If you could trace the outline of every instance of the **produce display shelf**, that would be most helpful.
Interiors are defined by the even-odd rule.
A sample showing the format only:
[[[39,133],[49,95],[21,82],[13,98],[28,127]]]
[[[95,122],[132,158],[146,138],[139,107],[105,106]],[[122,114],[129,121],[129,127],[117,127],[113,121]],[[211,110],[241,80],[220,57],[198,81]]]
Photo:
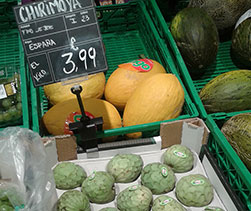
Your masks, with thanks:
[[[111,73],[116,69],[119,64],[129,62],[136,59],[140,54],[144,54],[147,57],[155,60],[161,63],[167,71],[176,75],[184,88],[184,86],[175,69],[174,63],[169,52],[162,53],[163,46],[161,46],[160,39],[157,28],[155,28],[148,11],[155,10],[155,7],[146,7],[146,1],[140,0],[136,0],[124,4],[103,6],[97,7],[96,10],[100,13],[102,17],[99,21],[102,36],[106,51],[106,55],[109,69],[105,72],[107,80]],[[49,109],[49,104],[43,92],[43,88],[34,88],[32,84],[31,85],[32,112],[33,130],[43,135],[40,129],[39,122],[44,113]],[[156,122],[152,123],[108,130],[105,130],[98,134],[99,137],[105,137],[125,134],[135,132],[141,132],[148,131],[142,134],[145,137],[152,135],[158,133],[161,122]],[[185,91],[185,101],[181,115],[175,119],[166,121],[170,121],[198,116],[198,112],[195,106],[192,102],[186,90]]]
[[[199,92],[203,86],[213,78],[219,74],[233,70],[240,69],[232,62],[230,49],[231,45],[231,40],[221,42],[219,48],[216,60],[207,70],[207,73],[201,78],[196,80],[192,80],[181,55],[168,27],[172,17],[174,17],[173,13],[167,16],[167,23],[159,9],[157,9],[151,16],[154,23],[158,30],[160,36],[165,46],[162,52],[166,52],[166,47],[172,54],[172,58],[175,63],[175,67],[187,89],[193,101],[196,105],[201,117],[205,119],[207,118],[206,122],[212,134],[209,138],[208,146],[217,161],[219,168],[223,170],[224,174],[227,178],[231,187],[238,197],[238,200],[243,204],[244,210],[251,210],[251,175],[245,166],[221,132],[220,129],[224,121],[237,114],[247,112],[251,112],[251,110],[227,113],[221,112],[222,113],[207,114],[199,97]],[[154,7],[158,4],[154,1],[147,1],[148,5]],[[176,8],[182,9],[182,7],[177,6]],[[185,6],[184,1],[182,1],[184,7]]]
[[[207,118],[206,123],[211,132],[208,142],[208,147],[216,161],[218,166],[226,177],[232,189],[236,194],[239,199],[242,203],[244,208],[243,210],[251,210],[251,174],[250,172],[241,160],[235,151],[229,143],[221,131],[221,128],[226,121],[231,117],[235,115],[240,114],[240,112],[233,112],[235,113],[218,115],[219,114],[211,115]],[[245,111],[241,113],[246,113]]]
[[[211,80],[215,77],[226,72],[234,70],[241,69],[241,68],[236,66],[236,64],[232,61],[231,54],[231,40],[229,39],[225,41],[220,41],[218,50],[217,57],[214,63],[207,68],[204,75],[199,78],[192,78],[185,64],[180,52],[170,31],[168,28],[174,15],[173,12],[169,14],[169,16],[165,14],[166,20],[164,18],[159,9],[156,14],[151,17],[155,17],[153,20],[155,25],[158,27],[158,31],[165,44],[165,48],[166,46],[172,54],[173,59],[175,62],[177,70],[193,101],[196,105],[201,117],[204,119],[209,115],[205,109],[199,95],[200,90]],[[183,0],[181,5],[181,3],[176,6],[174,11],[178,12],[178,8],[180,10],[187,6]],[[157,5],[156,1],[148,1],[153,5]],[[231,112],[228,113],[231,115]]]
[[[10,29],[8,30],[1,30],[0,33],[0,66],[1,70],[5,70],[7,74],[7,78],[12,77],[16,73],[20,74],[21,95],[22,105],[22,117],[20,120],[9,122],[0,123],[0,130],[1,130],[8,126],[17,126],[25,128],[29,128],[30,124],[29,113],[29,108],[28,110],[29,104],[28,99],[29,91],[27,70],[25,67],[25,62],[24,57],[23,50],[19,34],[17,29]]]

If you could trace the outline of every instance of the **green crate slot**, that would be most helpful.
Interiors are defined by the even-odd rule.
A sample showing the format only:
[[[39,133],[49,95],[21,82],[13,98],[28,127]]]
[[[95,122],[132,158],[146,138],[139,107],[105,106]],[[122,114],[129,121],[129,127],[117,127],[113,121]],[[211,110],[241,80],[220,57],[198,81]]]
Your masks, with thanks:
[[[145,52],[147,51],[145,50],[139,34],[138,31],[130,31],[122,34],[114,32],[115,33],[109,34],[103,34],[103,40],[105,47],[108,66],[109,68],[106,74],[106,79],[110,78],[109,77],[115,69],[117,69],[118,65],[122,63],[127,63],[125,62],[131,61],[138,57],[138,55],[142,53],[142,49],[144,53]]]
[[[193,101],[196,105],[201,117],[204,119],[206,119],[208,115],[199,96],[199,92],[205,84],[215,77],[223,73],[233,70],[241,69],[236,66],[233,62],[231,58],[230,52],[231,44],[231,40],[225,41],[221,41],[219,47],[216,60],[210,67],[206,68],[206,72],[203,76],[198,79],[192,79],[181,55],[176,44],[168,27],[172,19],[172,12],[166,21],[159,10],[153,15],[152,15],[155,26],[160,30],[158,30],[160,37],[164,40],[165,46],[171,53],[176,66],[177,70],[191,97]],[[180,1],[177,3],[175,11],[177,12],[185,7],[186,7],[185,1]],[[150,4],[157,6],[156,1],[150,1]],[[228,113],[232,115],[232,112]],[[180,6],[184,6],[183,8]]]
[[[208,144],[209,149],[217,161],[218,167],[222,169],[232,189],[236,194],[239,198],[246,210],[251,210],[251,174],[241,160],[232,147],[228,142],[223,134],[220,129],[227,120],[231,117],[235,115],[240,114],[237,112],[233,114],[223,115],[212,115],[207,118],[206,123],[211,132],[212,135],[209,137]]]
[[[18,31],[17,29],[11,29],[11,30],[0,32],[1,39],[0,42],[0,68],[4,68],[6,70],[7,74],[7,78],[11,77],[16,72],[20,73],[21,87],[22,109],[22,118],[19,120],[6,123],[0,123],[0,130],[1,130],[8,126],[18,126],[26,128],[29,128],[30,124],[28,104],[28,97],[29,89],[27,85],[27,71],[25,67],[23,50],[21,42]]]
[[[231,45],[231,41],[227,41],[225,42],[221,42],[219,48],[217,55],[216,60],[211,66],[206,69],[206,73],[199,79],[193,80],[193,83],[195,87],[197,92],[199,93],[200,90],[211,80],[217,76],[223,73],[228,72],[232,70],[236,70],[240,68],[236,67],[231,58],[230,51]],[[205,108],[200,108],[200,110],[201,110]]]
[[[182,82],[175,70],[173,61],[169,52],[163,54],[159,36],[157,30],[152,23],[151,18],[148,12],[149,10],[153,10],[156,8],[146,8],[145,1],[140,0],[118,5],[113,5],[97,7],[97,11],[102,12],[102,17],[99,21],[102,36],[106,51],[106,55],[109,68],[106,72],[106,79],[109,78],[110,74],[116,69],[119,64],[131,61],[138,57],[139,54],[143,54],[148,57],[158,61],[165,67],[167,71],[175,74],[179,79]],[[145,137],[158,133],[160,127],[160,123],[170,121],[189,118],[198,116],[198,112],[185,89],[185,102],[182,114],[175,119],[165,121],[133,126],[113,129],[103,131],[98,134],[99,137],[105,137],[125,134],[135,132],[144,132]],[[42,116],[48,109],[49,104],[45,96],[42,87],[35,89],[31,83],[33,130],[39,132],[39,122]]]

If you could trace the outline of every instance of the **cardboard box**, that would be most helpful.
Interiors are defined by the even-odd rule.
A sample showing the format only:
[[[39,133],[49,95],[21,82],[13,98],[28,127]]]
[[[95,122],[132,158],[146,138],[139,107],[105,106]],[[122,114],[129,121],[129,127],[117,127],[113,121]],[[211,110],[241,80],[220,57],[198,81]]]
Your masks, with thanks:
[[[146,139],[128,140],[124,140],[126,147],[121,147],[120,142],[106,143],[98,145],[99,150],[95,152],[77,154],[75,138],[71,136],[60,136],[47,138],[43,138],[51,167],[55,166],[58,161],[63,161],[70,160],[76,163],[86,162],[88,163],[95,162],[99,160],[105,160],[109,157],[111,157],[119,153],[132,153],[141,154],[141,152],[151,154],[151,152],[163,152],[164,149],[174,144],[181,144],[186,146],[193,150],[197,155],[200,154],[202,146],[207,143],[210,132],[202,119],[198,118],[191,118],[172,122],[162,123],[160,127],[160,136]],[[237,210],[230,195],[219,180],[215,175],[216,173],[212,170],[210,162],[207,163],[204,155],[202,162],[197,159],[200,165],[203,166],[203,174],[207,175],[214,187],[218,197],[218,203],[226,210]],[[63,192],[58,192],[59,197]],[[194,210],[189,208],[188,210]]]

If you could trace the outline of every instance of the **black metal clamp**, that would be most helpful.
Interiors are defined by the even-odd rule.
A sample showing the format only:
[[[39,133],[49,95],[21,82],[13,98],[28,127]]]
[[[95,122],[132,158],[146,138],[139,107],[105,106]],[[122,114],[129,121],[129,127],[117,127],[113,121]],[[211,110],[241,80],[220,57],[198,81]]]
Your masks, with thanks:
[[[92,119],[91,119],[86,115],[80,93],[82,92],[82,88],[80,85],[76,85],[71,88],[71,92],[77,96],[77,98],[82,116],[79,122],[74,122],[69,124],[69,129],[75,134],[79,134],[81,138],[81,139],[78,143],[79,146],[86,152],[88,152],[88,150],[97,149],[98,147],[98,139],[96,135],[98,131],[102,130],[103,121],[103,117],[99,117]]]

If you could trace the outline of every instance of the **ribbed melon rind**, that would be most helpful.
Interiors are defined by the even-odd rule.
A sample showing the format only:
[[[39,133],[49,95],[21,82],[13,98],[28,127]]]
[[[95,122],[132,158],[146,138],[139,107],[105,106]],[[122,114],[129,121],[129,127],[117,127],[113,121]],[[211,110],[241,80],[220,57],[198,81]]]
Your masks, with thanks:
[[[251,17],[245,20],[234,30],[232,38],[232,43],[231,48],[233,55],[238,62],[242,63],[243,67],[251,69]]]
[[[226,122],[225,123],[221,129],[222,132],[228,141],[234,149],[240,158],[250,171],[251,171],[251,113],[244,113],[242,114],[236,115],[231,118]]]
[[[205,108],[208,113],[227,112],[231,112],[247,110],[251,109],[251,70],[236,70],[225,73],[218,76],[213,79],[202,88],[199,95],[202,102]]]

